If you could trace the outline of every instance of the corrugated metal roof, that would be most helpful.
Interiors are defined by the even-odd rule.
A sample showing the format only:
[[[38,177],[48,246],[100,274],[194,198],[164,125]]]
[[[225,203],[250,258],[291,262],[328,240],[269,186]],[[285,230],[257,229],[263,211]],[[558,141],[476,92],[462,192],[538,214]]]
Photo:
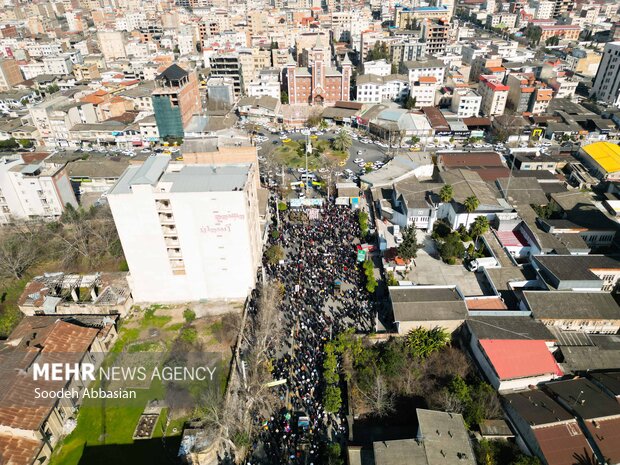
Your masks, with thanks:
[[[609,142],[595,142],[597,143],[590,144],[583,147],[583,150],[598,164],[608,173],[620,171],[620,146]]]

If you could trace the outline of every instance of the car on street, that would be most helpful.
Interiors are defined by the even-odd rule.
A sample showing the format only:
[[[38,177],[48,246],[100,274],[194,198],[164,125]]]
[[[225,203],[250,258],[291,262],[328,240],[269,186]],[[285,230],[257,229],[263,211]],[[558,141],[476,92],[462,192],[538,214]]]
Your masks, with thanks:
[[[358,158],[354,159],[354,161],[355,164],[364,163],[364,159],[362,158]]]
[[[283,140],[289,139],[288,138],[288,136],[286,134],[282,134],[278,137]]]

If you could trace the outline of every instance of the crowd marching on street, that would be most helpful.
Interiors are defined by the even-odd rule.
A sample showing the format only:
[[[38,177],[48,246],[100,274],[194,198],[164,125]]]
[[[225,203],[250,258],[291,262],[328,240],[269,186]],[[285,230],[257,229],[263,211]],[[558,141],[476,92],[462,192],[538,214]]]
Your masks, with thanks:
[[[255,440],[247,464],[309,464],[318,465],[324,463],[325,445],[329,442],[338,442],[346,432],[343,412],[336,415],[327,413],[322,404],[323,387],[322,380],[323,347],[328,340],[347,328],[354,328],[359,331],[370,331],[374,320],[372,301],[364,287],[363,274],[356,262],[355,243],[359,243],[360,232],[356,211],[344,206],[336,206],[326,201],[317,215],[302,209],[280,212],[279,234],[271,236],[269,245],[279,244],[285,251],[284,263],[273,265],[265,261],[264,265],[269,279],[283,283],[284,293],[281,309],[286,334],[291,336],[279,353],[274,353],[273,374],[274,380],[285,379],[286,383],[275,387],[284,406],[281,410],[259,416],[261,434]]]

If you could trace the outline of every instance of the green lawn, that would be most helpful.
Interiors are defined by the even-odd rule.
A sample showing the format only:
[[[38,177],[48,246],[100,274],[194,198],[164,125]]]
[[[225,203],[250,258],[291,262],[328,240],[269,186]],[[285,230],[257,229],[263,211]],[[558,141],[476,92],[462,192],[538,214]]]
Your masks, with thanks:
[[[137,399],[111,399],[107,400],[91,399],[84,399],[77,418],[77,426],[73,432],[57,445],[51,460],[51,465],[126,465],[145,464],[154,465],[174,463],[185,418],[178,418],[170,422],[166,434],[165,445],[161,438],[164,436],[164,423],[167,416],[167,408],[162,411],[151,440],[133,441],[132,437],[139,418],[148,402],[155,399],[163,399],[166,395],[164,383],[158,379],[153,379],[147,389],[135,389]],[[155,315],[156,308],[148,308],[142,315],[141,319],[127,319],[121,324],[118,340],[104,361],[102,366],[111,366],[121,353],[152,352],[158,345],[161,350],[169,341],[154,342],[140,339],[145,330],[164,327],[172,318],[167,315]],[[171,339],[176,335],[172,332],[165,331],[166,338]],[[116,389],[111,384],[107,389]]]

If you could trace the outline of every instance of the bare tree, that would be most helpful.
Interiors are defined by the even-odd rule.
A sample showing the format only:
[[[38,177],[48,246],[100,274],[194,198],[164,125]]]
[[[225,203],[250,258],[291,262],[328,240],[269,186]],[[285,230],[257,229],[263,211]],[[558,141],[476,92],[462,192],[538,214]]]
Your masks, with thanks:
[[[389,389],[383,374],[377,373],[369,389],[367,391],[360,389],[359,390],[365,400],[368,407],[372,412],[379,416],[387,416],[395,410],[395,404],[394,393]]]
[[[17,222],[2,228],[0,235],[0,277],[20,279],[29,269],[40,260],[44,249],[46,240],[44,227],[41,223],[35,222]]]

